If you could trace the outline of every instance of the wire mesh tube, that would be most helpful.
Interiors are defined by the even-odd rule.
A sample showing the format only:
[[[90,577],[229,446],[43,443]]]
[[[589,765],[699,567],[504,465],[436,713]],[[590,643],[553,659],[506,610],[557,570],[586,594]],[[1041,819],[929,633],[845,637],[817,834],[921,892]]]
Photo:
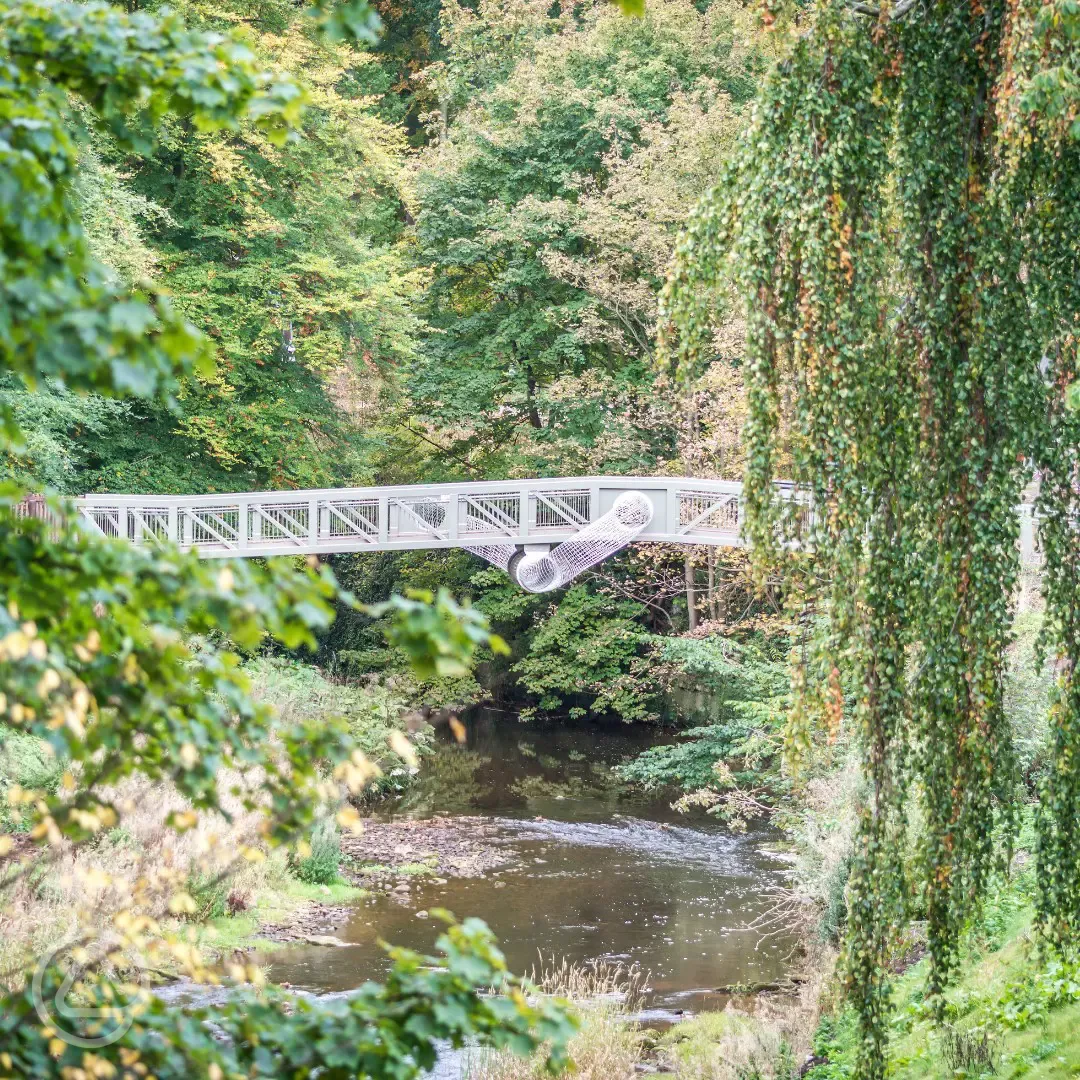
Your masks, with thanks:
[[[548,553],[511,552],[508,548],[468,548],[473,552],[503,567],[522,588],[533,593],[548,592],[567,584],[586,569],[604,560],[633,540],[652,521],[653,509],[650,499],[644,493],[634,491],[624,493],[617,498],[611,510]]]
[[[585,570],[609,557],[634,539],[653,519],[653,507],[649,498],[641,491],[624,492],[617,498],[611,510],[548,553],[527,553],[507,545],[468,545],[465,549],[504,569],[526,592],[541,593],[551,591],[568,583]]]
[[[511,545],[465,545],[465,550],[484,559],[505,571],[508,570],[508,565],[511,558],[515,553],[515,548]]]

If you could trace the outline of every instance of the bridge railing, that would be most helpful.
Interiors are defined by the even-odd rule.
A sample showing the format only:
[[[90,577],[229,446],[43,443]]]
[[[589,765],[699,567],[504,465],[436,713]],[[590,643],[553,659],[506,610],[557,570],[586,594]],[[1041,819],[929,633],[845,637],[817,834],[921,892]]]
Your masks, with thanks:
[[[642,491],[653,504],[653,521],[641,538],[683,543],[738,544],[741,524],[741,484],[736,482],[655,477],[580,477],[563,479],[272,492],[255,492],[193,496],[87,495],[76,501],[82,517],[100,532],[144,545],[167,540],[214,555],[271,554],[275,552],[319,552],[468,546],[477,542],[514,545],[560,543],[608,511],[622,492]]]

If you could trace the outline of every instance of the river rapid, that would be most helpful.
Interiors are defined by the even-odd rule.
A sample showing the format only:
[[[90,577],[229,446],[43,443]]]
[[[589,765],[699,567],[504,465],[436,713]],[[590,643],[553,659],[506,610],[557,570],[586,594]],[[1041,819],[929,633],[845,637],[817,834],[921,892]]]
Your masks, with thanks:
[[[640,967],[648,976],[644,1020],[660,1022],[705,1009],[722,1008],[730,996],[717,988],[783,978],[793,942],[783,935],[767,936],[758,925],[769,909],[769,892],[784,883],[787,864],[773,849],[777,835],[760,828],[734,835],[705,814],[679,815],[665,800],[630,792],[618,781],[613,767],[652,743],[656,734],[642,726],[522,722],[514,713],[479,708],[466,717],[466,739],[459,745],[448,728],[440,729],[438,748],[407,795],[379,809],[381,819],[426,818],[441,815],[483,815],[485,842],[500,846],[511,861],[477,876],[416,879],[406,901],[381,893],[359,906],[337,934],[346,947],[291,946],[274,953],[270,963],[271,980],[315,993],[344,992],[385,973],[387,964],[380,940],[431,952],[439,924],[421,913],[437,907],[483,918],[495,932],[512,970],[522,974],[549,962],[602,960]]]

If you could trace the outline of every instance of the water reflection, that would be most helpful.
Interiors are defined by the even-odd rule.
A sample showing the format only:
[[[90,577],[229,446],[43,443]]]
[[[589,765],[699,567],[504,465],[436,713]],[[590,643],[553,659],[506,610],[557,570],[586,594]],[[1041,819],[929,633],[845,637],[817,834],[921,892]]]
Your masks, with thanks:
[[[528,971],[541,957],[579,961],[603,958],[638,964],[651,973],[652,1009],[701,1008],[727,999],[713,994],[713,988],[734,983],[772,981],[782,975],[791,943],[782,937],[763,940],[751,926],[767,908],[766,890],[781,883],[785,865],[762,849],[772,837],[761,831],[735,837],[706,817],[687,818],[672,811],[666,802],[628,795],[613,775],[612,766],[655,740],[655,733],[631,726],[608,727],[521,723],[511,714],[481,711],[468,718],[466,744],[458,747],[448,734],[414,790],[383,813],[425,817],[437,813],[483,813],[499,820],[495,843],[508,846],[516,856],[515,865],[480,877],[419,884],[406,907],[382,896],[361,907],[340,935],[350,948],[292,948],[273,955],[271,977],[318,991],[343,991],[386,971],[379,939],[423,950],[431,949],[437,925],[415,913],[435,906],[485,918],[497,935],[513,970]]]

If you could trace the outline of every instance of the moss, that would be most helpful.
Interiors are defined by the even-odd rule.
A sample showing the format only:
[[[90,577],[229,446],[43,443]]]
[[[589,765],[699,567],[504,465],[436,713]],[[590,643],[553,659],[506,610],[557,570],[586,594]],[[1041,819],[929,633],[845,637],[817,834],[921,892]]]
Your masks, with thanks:
[[[400,877],[417,877],[432,876],[436,875],[437,856],[430,857],[429,861],[403,864],[396,866],[392,866],[376,863],[359,862],[355,860],[349,860],[349,856],[345,856],[346,863],[354,873],[374,876],[381,875]]]

